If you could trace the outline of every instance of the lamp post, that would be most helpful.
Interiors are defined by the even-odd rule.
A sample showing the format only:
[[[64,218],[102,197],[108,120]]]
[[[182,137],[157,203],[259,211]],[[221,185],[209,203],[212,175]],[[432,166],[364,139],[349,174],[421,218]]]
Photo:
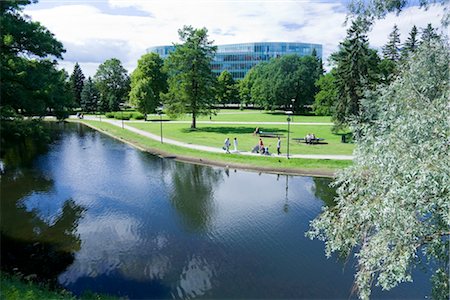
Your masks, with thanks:
[[[122,129],[124,129],[124,125],[123,112],[123,103],[121,103],[119,104],[119,108],[121,111],[121,123]]]
[[[292,115],[292,111],[286,111],[287,116],[288,115],[287,119],[288,125],[288,129],[287,146],[287,159],[289,159],[289,152],[290,136],[290,124],[291,118],[290,116]]]
[[[161,106],[159,107],[157,107],[156,110],[158,114],[160,117],[160,130],[161,144],[163,144],[163,139],[162,122],[162,115],[163,107]]]
[[[292,100],[291,98],[292,105],[291,106],[293,114],[295,110],[295,104],[294,106],[295,102],[295,98],[293,98]],[[292,122],[294,122],[293,115],[292,116]]]

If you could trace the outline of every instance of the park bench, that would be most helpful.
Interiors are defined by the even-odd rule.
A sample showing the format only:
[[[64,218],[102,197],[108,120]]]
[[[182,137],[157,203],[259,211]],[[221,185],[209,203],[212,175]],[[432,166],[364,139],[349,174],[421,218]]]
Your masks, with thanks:
[[[265,132],[261,131],[257,134],[261,137],[272,138],[283,137],[283,134],[274,132]]]
[[[324,138],[314,138],[310,140],[310,144],[319,144],[325,140]],[[297,141],[299,143],[306,143],[306,139],[304,138],[293,138],[293,140]]]

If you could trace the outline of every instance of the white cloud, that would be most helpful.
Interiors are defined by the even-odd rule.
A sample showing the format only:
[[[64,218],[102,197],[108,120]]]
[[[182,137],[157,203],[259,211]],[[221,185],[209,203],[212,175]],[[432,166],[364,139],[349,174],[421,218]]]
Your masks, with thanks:
[[[306,1],[245,1],[225,0],[209,1],[196,0],[174,1],[110,0],[101,4],[114,10],[114,15],[84,1],[77,5],[61,5],[56,2],[52,8],[39,9],[39,4],[26,10],[27,14],[47,27],[65,44],[68,51],[65,55],[67,59],[66,66],[80,60],[81,66],[90,64],[88,70],[83,68],[83,72],[92,76],[99,59],[106,59],[111,55],[118,57],[130,72],[134,69],[140,56],[145,53],[145,49],[152,46],[171,44],[178,41],[177,30],[184,25],[209,28],[210,37],[217,44],[222,44],[263,41],[309,42],[322,44],[324,59],[337,49],[337,45],[345,36],[346,30],[343,24],[345,20],[345,10],[342,3],[326,3],[313,0]],[[370,35],[371,45],[378,47],[384,44],[395,22],[399,26],[404,39],[414,23],[421,28],[431,21],[435,26],[439,24],[441,7],[432,6],[427,12],[413,8],[408,8],[398,17],[391,15],[377,23]],[[139,15],[125,14],[131,9],[147,13]]]

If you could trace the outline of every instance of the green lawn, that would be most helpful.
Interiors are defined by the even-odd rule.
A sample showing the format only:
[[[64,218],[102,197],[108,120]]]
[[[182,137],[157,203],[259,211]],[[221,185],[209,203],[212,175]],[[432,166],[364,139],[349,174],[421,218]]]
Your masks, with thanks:
[[[92,125],[114,136],[128,141],[138,146],[152,150],[157,149],[176,155],[180,155],[223,163],[231,163],[250,166],[283,169],[303,169],[325,171],[333,171],[344,168],[352,164],[352,161],[325,160],[311,159],[292,159],[288,160],[284,158],[261,156],[248,156],[228,154],[223,154],[204,152],[167,144],[161,144],[160,142],[143,137],[137,134],[113,125],[104,122],[83,120],[82,122]],[[159,124],[149,122],[141,125],[145,127],[152,125],[154,130],[156,127],[159,131]],[[222,140],[216,146],[221,146]],[[188,128],[185,124],[183,128]]]
[[[219,110],[216,115],[211,116],[211,121],[224,122],[224,121],[235,122],[286,122],[287,117],[284,112],[280,111],[274,111],[274,112],[259,110],[230,110]],[[298,116],[296,115],[292,117],[294,122],[311,123],[331,123],[331,117],[327,116]],[[187,121],[191,121],[191,116],[186,114],[176,119],[172,119],[170,120]],[[201,121],[210,121],[209,116],[201,116],[196,120]],[[158,115],[152,114],[154,115],[149,115],[148,119],[159,119]],[[164,114],[163,119],[171,119]],[[126,111],[129,112],[136,112],[134,111]]]
[[[238,125],[234,124],[230,125],[218,124],[197,124],[198,129],[194,130],[190,129],[189,124],[171,123],[163,123],[163,136],[172,139],[188,143],[216,147],[221,148],[226,137],[229,137],[231,141],[235,136],[238,140],[238,148],[243,151],[249,151],[258,143],[260,137],[253,135],[255,129],[255,125]],[[354,144],[345,144],[341,143],[341,136],[331,133],[331,126],[325,125],[290,125],[290,154],[324,154],[351,155],[354,148]],[[285,153],[287,149],[287,125],[262,125],[259,130],[270,132],[277,132],[283,134],[282,143],[282,152]],[[160,133],[160,122],[140,123],[127,123],[127,125],[159,135]],[[299,138],[303,137],[308,133],[314,133],[317,137],[324,138],[327,144],[307,145],[309,144],[295,142],[292,138]],[[270,148],[268,149],[272,152],[276,151],[277,138],[263,138],[263,143]]]

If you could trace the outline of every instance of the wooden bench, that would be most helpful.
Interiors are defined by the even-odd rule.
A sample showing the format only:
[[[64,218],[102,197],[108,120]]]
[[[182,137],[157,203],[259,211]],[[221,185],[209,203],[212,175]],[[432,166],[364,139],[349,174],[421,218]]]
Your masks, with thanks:
[[[309,144],[319,144],[325,140],[324,138],[314,138],[310,140]],[[307,143],[305,138],[293,138],[293,140],[297,141],[299,143]]]

